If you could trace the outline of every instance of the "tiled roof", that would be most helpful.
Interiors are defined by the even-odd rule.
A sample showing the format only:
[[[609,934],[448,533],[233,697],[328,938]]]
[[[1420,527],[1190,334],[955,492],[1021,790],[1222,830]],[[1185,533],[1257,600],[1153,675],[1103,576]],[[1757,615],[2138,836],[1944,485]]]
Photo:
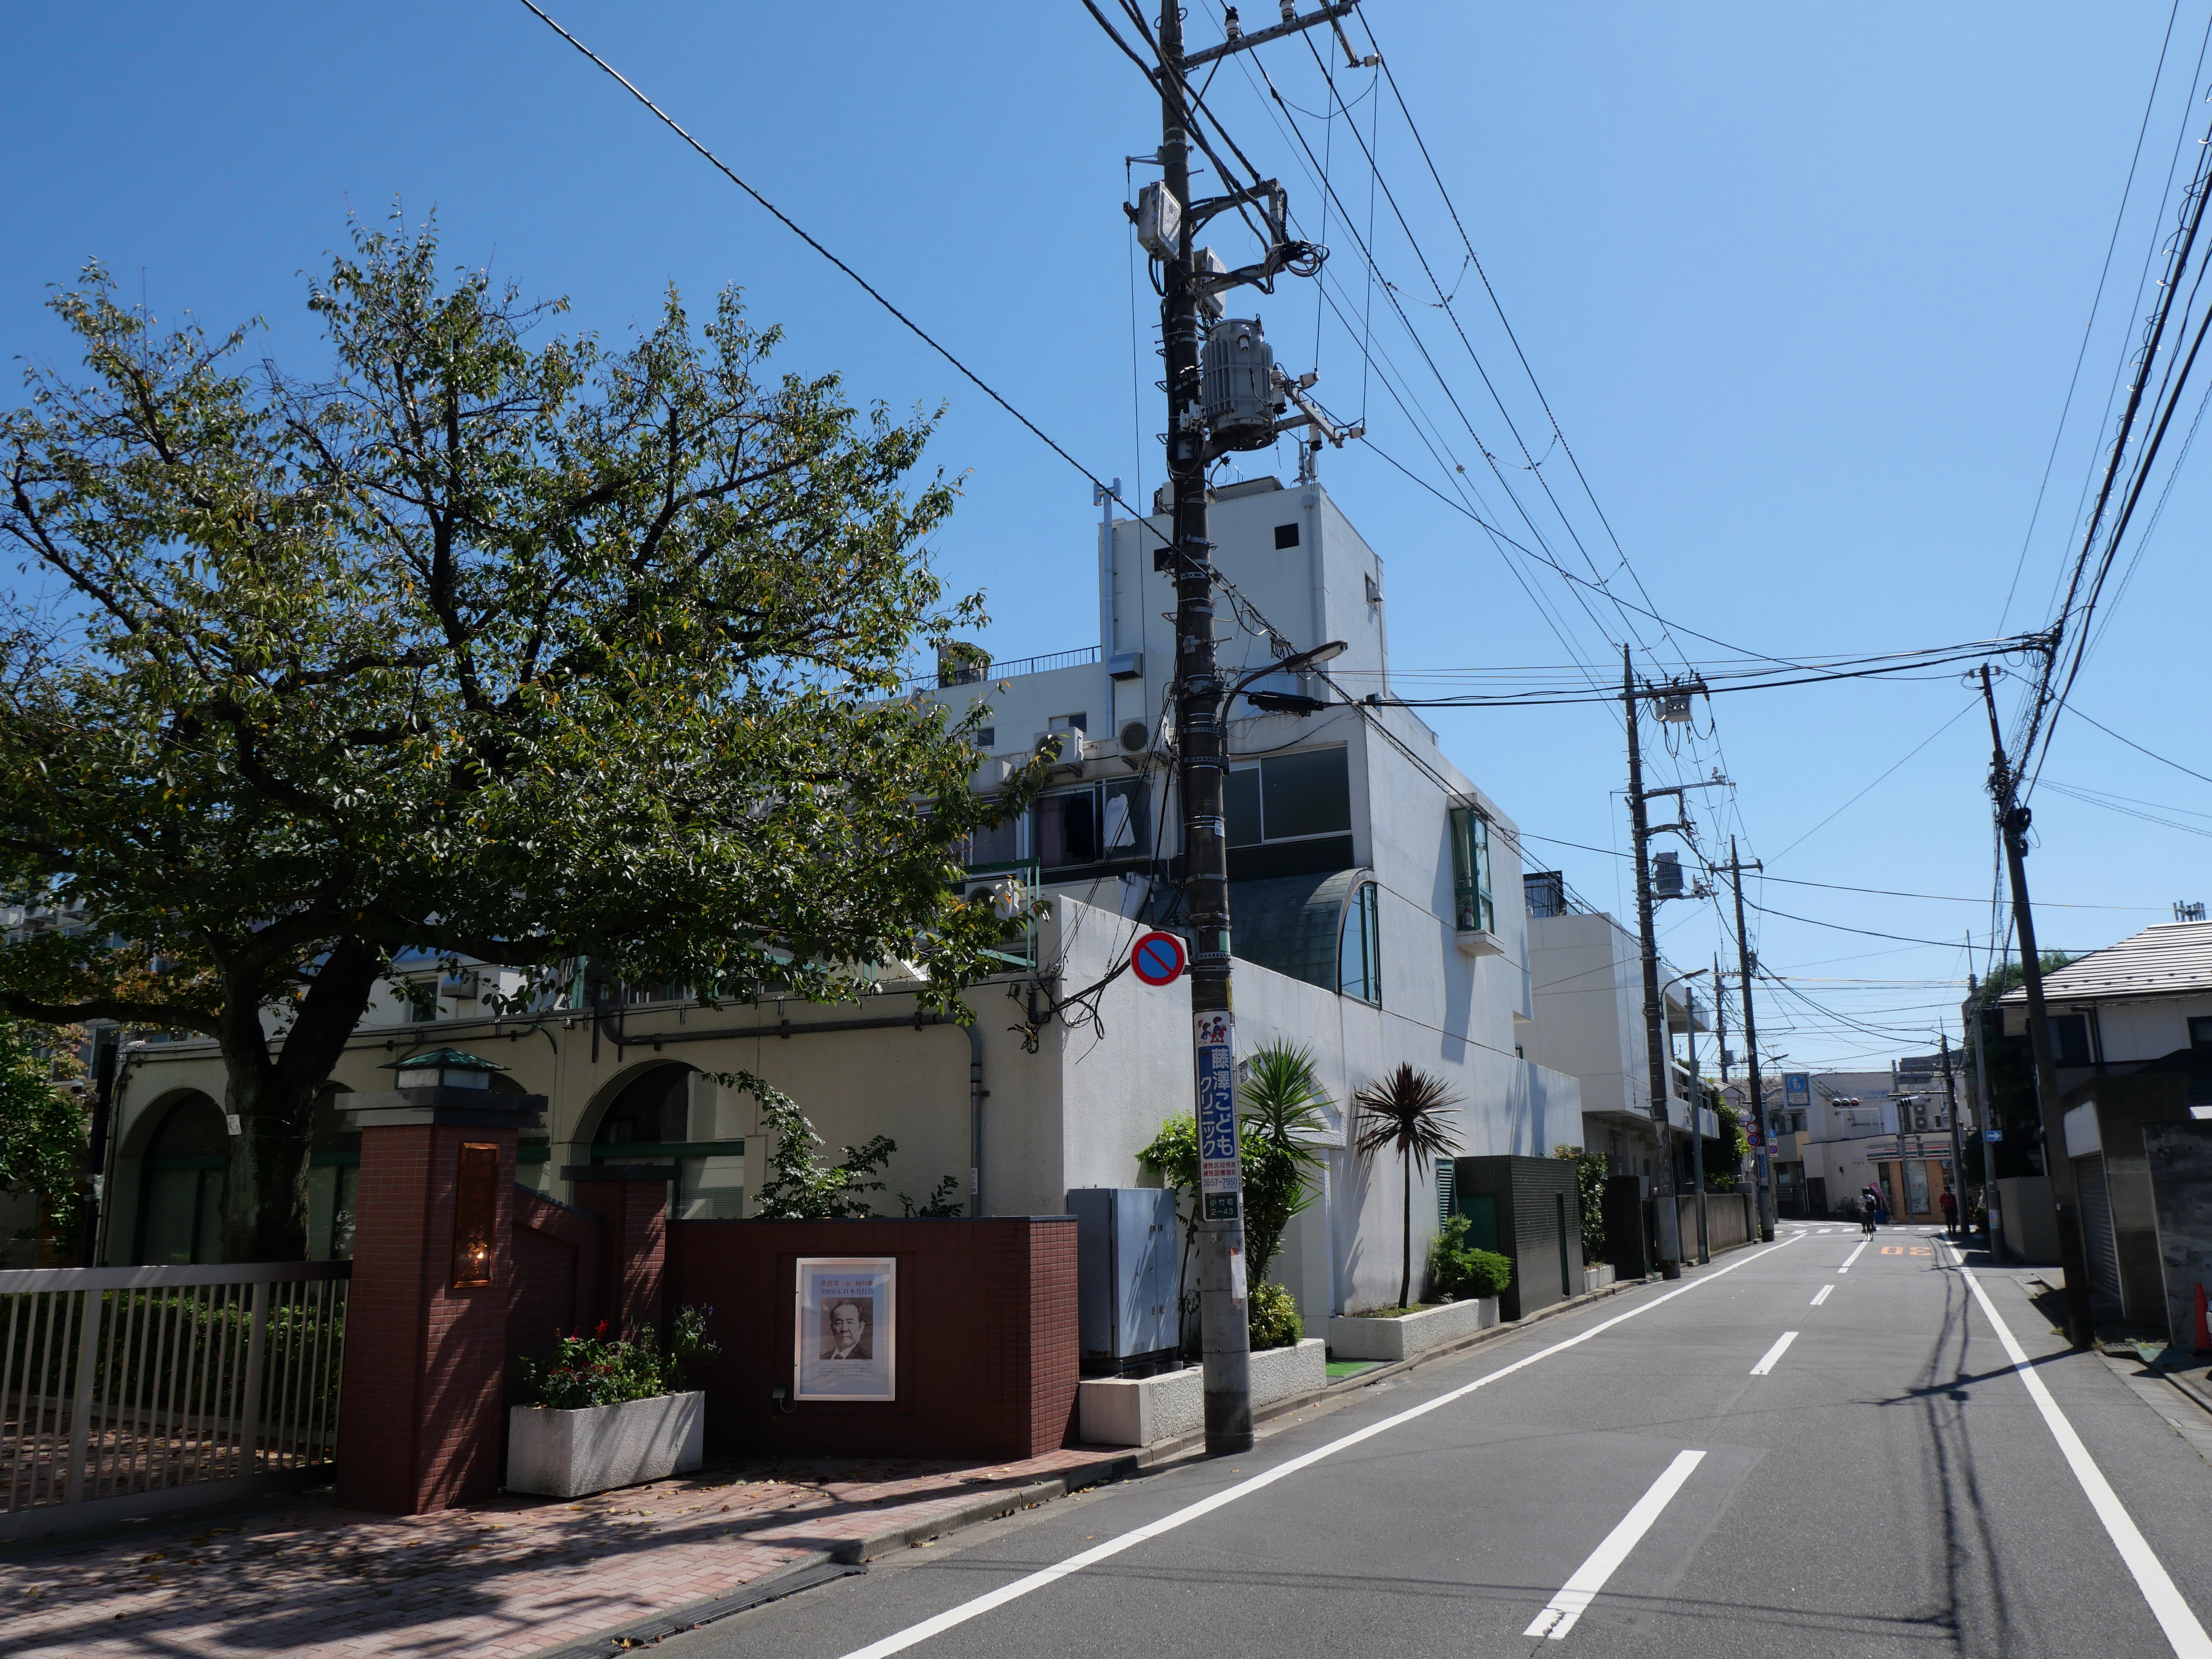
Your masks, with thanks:
[[[2045,997],[2051,1001],[2135,996],[2170,996],[2212,992],[2212,921],[2160,924],[2081,958],[2044,977]],[[2014,987],[2001,998],[2006,1005],[2026,1003],[2025,987]]]

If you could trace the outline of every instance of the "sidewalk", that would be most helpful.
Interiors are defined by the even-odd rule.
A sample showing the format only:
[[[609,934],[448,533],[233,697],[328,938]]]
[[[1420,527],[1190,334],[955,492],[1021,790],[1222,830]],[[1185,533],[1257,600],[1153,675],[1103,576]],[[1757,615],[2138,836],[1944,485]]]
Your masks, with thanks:
[[[719,1595],[857,1540],[953,1517],[984,1501],[1060,1476],[1078,1486],[1127,1460],[1114,1449],[1079,1447],[1021,1462],[991,1465],[902,1459],[791,1460],[731,1465],[574,1502],[507,1497],[431,1516],[394,1518],[340,1510],[312,1497],[220,1524],[182,1524],[129,1539],[19,1547],[0,1559],[0,1655],[8,1659],[167,1659],[184,1652],[200,1659],[355,1659],[368,1655],[447,1659],[520,1659]]]

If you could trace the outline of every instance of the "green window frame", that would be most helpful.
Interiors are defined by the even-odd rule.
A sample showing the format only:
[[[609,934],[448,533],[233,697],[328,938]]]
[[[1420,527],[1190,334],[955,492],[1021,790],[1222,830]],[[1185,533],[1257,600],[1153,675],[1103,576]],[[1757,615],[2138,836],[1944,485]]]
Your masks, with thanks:
[[[1450,811],[1454,889],[1454,919],[1455,931],[1495,933],[1495,907],[1492,895],[1489,820],[1472,806],[1454,806]]]

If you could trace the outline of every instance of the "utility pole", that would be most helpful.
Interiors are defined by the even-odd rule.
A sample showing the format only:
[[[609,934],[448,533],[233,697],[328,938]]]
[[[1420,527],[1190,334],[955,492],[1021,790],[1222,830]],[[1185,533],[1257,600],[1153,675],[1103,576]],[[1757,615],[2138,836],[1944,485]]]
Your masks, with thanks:
[[[1990,784],[2008,871],[2027,1006],[2027,1023],[2043,1133],[2045,1172],[2051,1182],[2065,1291],[2069,1339],[2076,1347],[2089,1347],[2094,1341],[2087,1265],[2073,1169],[2066,1151],[2061,1104],[2056,1079],[2040,964],[2024,866],[2031,813],[2017,799],[2016,781],[2004,748],[1989,668],[1984,663],[1979,673],[1992,736],[1993,753]]]
[[[1939,1032],[1942,1043],[1942,1059],[1947,1109],[1949,1120],[1952,1155],[1951,1164],[1954,1192],[1954,1215],[1963,1220],[1965,1194],[1962,1143],[1959,1121],[1958,1105],[1946,1030]]]
[[[1734,836],[1730,838],[1730,861],[1726,870],[1733,879],[1735,929],[1738,945],[1747,1082],[1752,1111],[1760,1122],[1761,1133],[1754,1146],[1756,1194],[1763,1242],[1771,1242],[1774,1233],[1775,1214],[1767,1121],[1765,1115],[1757,1042],[1753,988],[1753,957],[1748,947],[1741,878],[1745,869],[1763,870],[1763,862],[1755,860],[1747,866],[1740,858]]]
[[[1300,413],[1279,426],[1252,417],[1260,400],[1249,397],[1235,430],[1209,430],[1202,376],[1204,310],[1230,288],[1250,283],[1268,290],[1279,270],[1313,276],[1326,252],[1289,238],[1285,196],[1275,180],[1261,180],[1200,203],[1191,198],[1192,127],[1186,76],[1190,69],[1320,25],[1334,26],[1353,4],[1337,0],[1302,18],[1287,4],[1281,24],[1244,35],[1231,8],[1224,44],[1186,55],[1179,0],[1162,0],[1157,40],[1163,128],[1157,157],[1164,176],[1132,213],[1146,248],[1163,265],[1162,337],[1166,362],[1166,463],[1172,501],[1170,540],[1158,562],[1171,570],[1176,595],[1175,678],[1184,841],[1197,1118],[1200,1146],[1198,1272],[1206,1443],[1209,1454],[1240,1454],[1253,1446],[1244,1237],[1234,1087],[1235,1044],[1224,793],[1228,761],[1224,720],[1232,691],[1219,672],[1206,467],[1218,454],[1271,445],[1278,430],[1304,423],[1340,445],[1350,434],[1328,426],[1297,382],[1273,373],[1271,388]],[[1258,206],[1269,244],[1259,263],[1231,271],[1210,257],[1202,273],[1194,235],[1214,213]],[[1326,647],[1295,654],[1278,638],[1279,671],[1322,659]]]
[[[1627,741],[1630,813],[1637,901],[1647,1057],[1652,1111],[1665,1173],[1664,1195],[1672,1212],[1676,1187],[1674,1167],[1668,1057],[1654,923],[1655,899],[1648,854],[1652,828],[1647,821],[1646,801],[1671,793],[1686,812],[1682,822],[1658,828],[1686,831],[1686,792],[1690,787],[1719,787],[1725,780],[1645,791],[1644,787],[1639,726],[1640,702],[1655,698],[1680,699],[1686,708],[1691,692],[1704,690],[1702,682],[1671,683],[1664,688],[1638,688],[1635,681],[1630,647],[1624,644],[1622,694]],[[1680,1277],[1679,1224],[1660,1230],[1662,1276],[1669,1279]],[[1692,1123],[1693,1139],[1697,1127],[1693,1101]]]
[[[1969,978],[1972,1051],[1975,1070],[1977,1103],[1981,1133],[1985,1191],[1985,1242],[1993,1262],[2002,1263],[2003,1231],[1999,1194],[1995,1172],[1992,1133],[1995,1127],[1984,1054],[1978,984],[1970,971]],[[1971,936],[1967,942],[1971,958]]]
[[[1627,741],[1629,801],[1650,1104],[1658,1134],[1664,1179],[1663,1198],[1671,1210],[1674,1189],[1667,1065],[1662,1034],[1652,890],[1647,857],[1649,830],[1644,792],[1639,736],[1639,708],[1629,647],[1623,645],[1623,699]],[[1680,1248],[1677,1227],[1660,1229],[1662,1277],[1680,1278]]]
[[[1709,1235],[1703,1153],[1702,1115],[1702,1086],[1696,1060],[1694,987],[1686,988],[1686,1050],[1691,1097],[1689,1128],[1692,1167],[1692,1192],[1696,1201],[1697,1260],[1699,1266],[1710,1265]],[[1716,1002],[1720,998],[1716,977]]]

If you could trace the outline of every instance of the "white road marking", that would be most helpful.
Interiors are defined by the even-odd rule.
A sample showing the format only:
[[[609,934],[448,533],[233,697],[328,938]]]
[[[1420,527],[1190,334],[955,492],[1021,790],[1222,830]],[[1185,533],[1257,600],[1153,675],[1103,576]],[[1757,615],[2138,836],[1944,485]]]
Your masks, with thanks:
[[[1811,1300],[1810,1305],[1817,1307],[1823,1304],[1836,1287],[1832,1283],[1823,1286]]]
[[[1795,1331],[1787,1331],[1781,1337],[1752,1369],[1749,1375],[1762,1376],[1770,1374],[1779,1359],[1800,1334]]]
[[[1702,1449],[1680,1452],[1644,1496],[1568,1580],[1523,1633],[1524,1637],[1563,1639],[1705,1455]]]
[[[1723,1267],[1705,1273],[1694,1280],[1451,1390],[1360,1429],[1158,1519],[852,1651],[842,1659],[883,1659],[1203,1516],[1346,1449],[1452,1403],[1480,1389],[1567,1350],[1784,1247],[1792,1240],[1782,1239]]]
[[[1872,1239],[1865,1239],[1855,1249],[1837,1270],[1839,1273],[1848,1272],[1851,1265],[1871,1243]]]
[[[2145,1599],[2178,1659],[2212,1659],[2212,1638],[2197,1618],[2008,1328],[1980,1283],[1948,1239],[1943,1246],[1958,1267],[2072,1471]]]

